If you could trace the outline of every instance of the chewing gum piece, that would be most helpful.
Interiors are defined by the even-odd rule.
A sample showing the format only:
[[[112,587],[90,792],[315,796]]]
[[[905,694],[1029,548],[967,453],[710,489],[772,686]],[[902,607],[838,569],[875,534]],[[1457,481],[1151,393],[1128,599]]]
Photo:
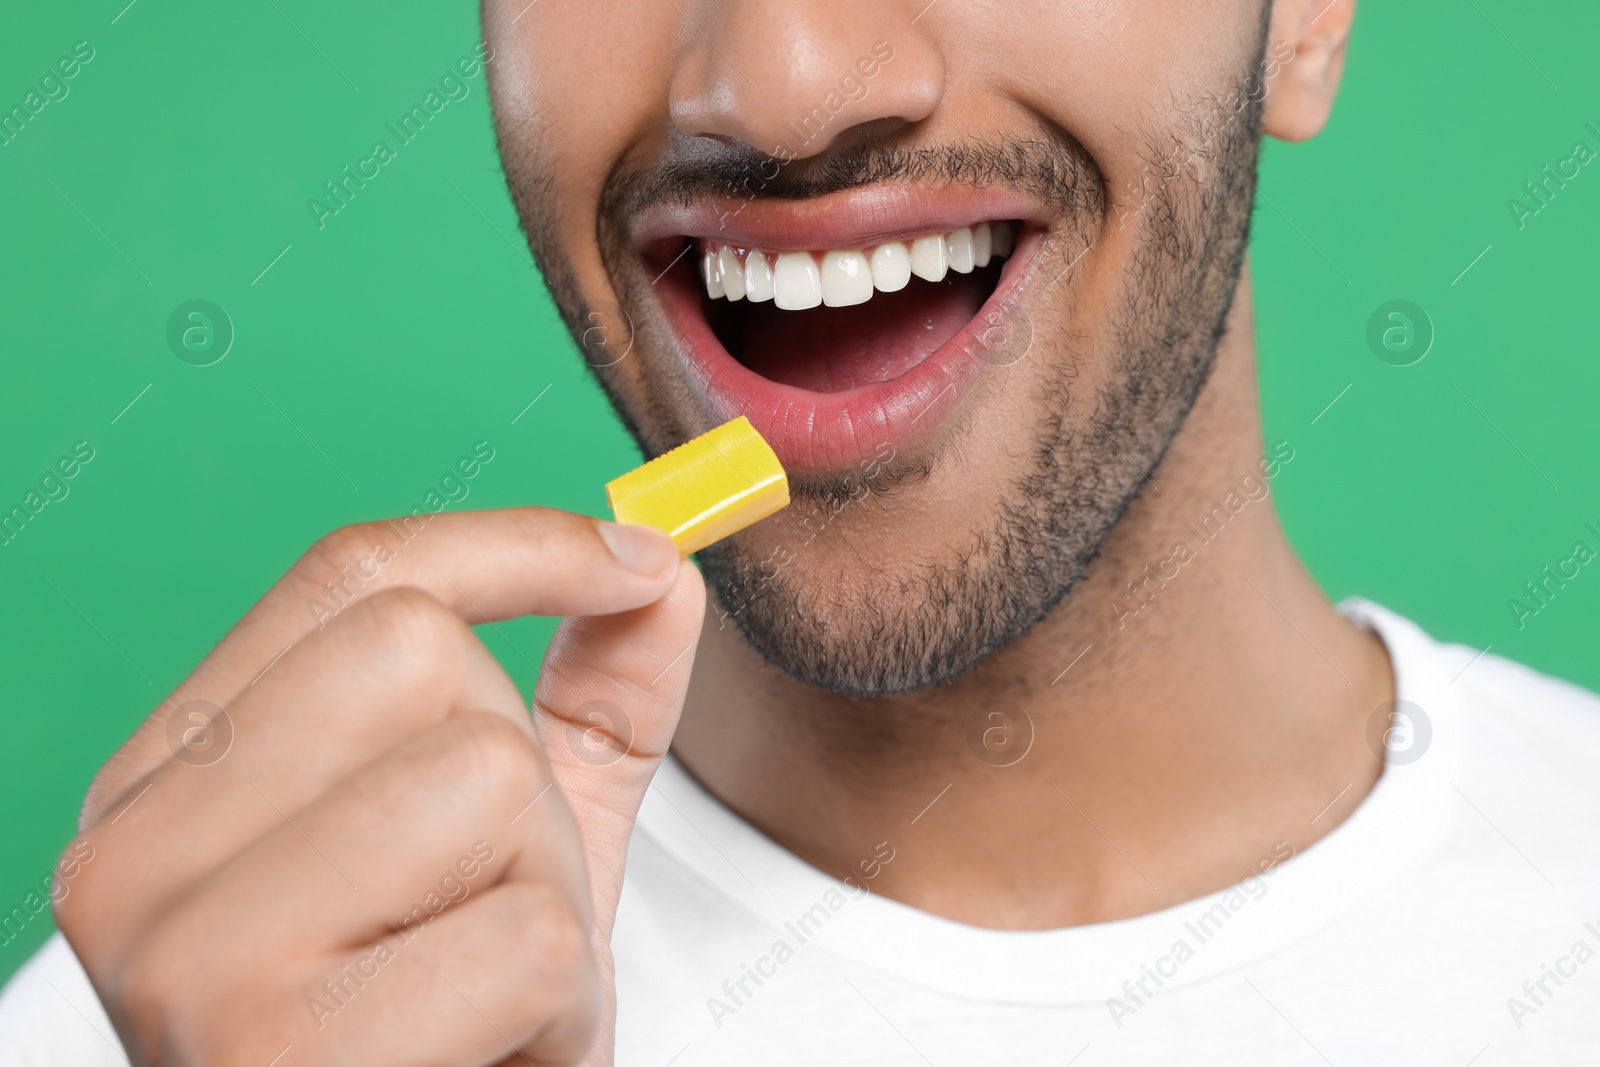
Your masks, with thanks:
[[[617,522],[654,526],[669,534],[683,558],[778,511],[790,503],[787,477],[773,450],[742,415],[607,483],[607,498]]]

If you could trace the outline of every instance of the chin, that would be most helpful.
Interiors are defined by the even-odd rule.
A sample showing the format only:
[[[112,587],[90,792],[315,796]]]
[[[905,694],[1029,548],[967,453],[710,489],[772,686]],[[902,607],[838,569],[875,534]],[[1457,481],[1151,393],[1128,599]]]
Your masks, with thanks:
[[[1223,147],[1223,181],[1176,183],[1156,190],[1155,229],[1110,230],[1096,169],[1064,144],[1053,149],[1032,141],[907,156],[881,152],[837,177],[799,172],[765,196],[729,197],[743,156],[709,179],[701,166],[665,167],[637,182],[621,177],[601,203],[600,262],[581,288],[620,299],[630,329],[628,350],[594,369],[646,453],[658,453],[743,414],[770,443],[791,478],[792,507],[699,554],[720,613],[767,662],[808,687],[858,697],[899,696],[952,682],[1026,633],[1079,586],[1105,541],[1157,466],[1208,377],[1244,253],[1254,142]],[[975,185],[949,180],[948,174],[996,173],[1039,152],[1022,172],[1051,179]],[[567,298],[568,321],[583,324],[584,303]]]

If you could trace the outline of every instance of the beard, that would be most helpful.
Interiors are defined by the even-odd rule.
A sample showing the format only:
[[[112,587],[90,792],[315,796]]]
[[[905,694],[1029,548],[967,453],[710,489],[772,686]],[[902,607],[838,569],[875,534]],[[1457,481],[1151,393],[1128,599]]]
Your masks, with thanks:
[[[709,547],[697,557],[715,596],[747,642],[766,662],[808,687],[858,698],[892,697],[949,683],[1028,631],[1073,592],[1181,428],[1212,370],[1247,248],[1259,147],[1266,17],[1251,67],[1232,79],[1226,90],[1175,109],[1170,127],[1144,131],[1144,171],[1125,197],[1114,197],[1093,158],[1067,135],[916,150],[877,139],[772,170],[771,158],[738,145],[697,145],[670,162],[614,173],[601,195],[598,227],[601,256],[625,307],[644,307],[649,287],[626,240],[627,221],[642,207],[665,200],[688,202],[705,193],[803,198],[877,182],[995,185],[1022,189],[1057,208],[1065,224],[1054,228],[1063,267],[1113,226],[1134,228],[1125,286],[1111,317],[1109,352],[1088,351],[1066,330],[1033,333],[1028,357],[1044,367],[1034,384],[1039,413],[1023,473],[1002,489],[998,507],[974,518],[967,537],[910,566],[868,568],[844,582],[789,567],[776,568],[741,534]],[[671,348],[671,336],[632,329],[633,315],[586,305],[550,220],[549,178],[507,156],[508,172],[525,230],[565,321],[581,345],[600,322],[628,330],[628,342]],[[950,443],[940,451],[890,459],[865,471],[791,479],[792,507],[832,514],[870,495],[889,503],[935,473]],[[625,398],[621,380],[604,359],[590,364],[646,456],[658,454],[695,433],[660,381]],[[1070,266],[1059,280],[1029,289],[1022,302],[1023,321],[1070,320]],[[1109,379],[1084,396],[1077,369],[1091,357],[1110,364]]]

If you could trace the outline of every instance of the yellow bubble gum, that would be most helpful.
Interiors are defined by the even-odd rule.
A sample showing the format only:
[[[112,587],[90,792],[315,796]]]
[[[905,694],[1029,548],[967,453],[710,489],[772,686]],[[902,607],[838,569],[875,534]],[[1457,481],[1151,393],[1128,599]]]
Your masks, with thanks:
[[[654,526],[670,535],[683,558],[749,526],[790,504],[787,478],[777,456],[745,417],[740,416],[607,483],[607,498],[617,522]]]

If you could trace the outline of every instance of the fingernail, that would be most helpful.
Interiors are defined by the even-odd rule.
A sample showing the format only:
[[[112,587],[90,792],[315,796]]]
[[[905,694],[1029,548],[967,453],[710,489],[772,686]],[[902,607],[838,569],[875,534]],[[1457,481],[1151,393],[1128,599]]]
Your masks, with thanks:
[[[640,575],[657,576],[676,570],[679,558],[675,545],[670,538],[656,528],[634,524],[619,524],[597,519],[596,523],[599,534],[613,555],[622,566]]]

